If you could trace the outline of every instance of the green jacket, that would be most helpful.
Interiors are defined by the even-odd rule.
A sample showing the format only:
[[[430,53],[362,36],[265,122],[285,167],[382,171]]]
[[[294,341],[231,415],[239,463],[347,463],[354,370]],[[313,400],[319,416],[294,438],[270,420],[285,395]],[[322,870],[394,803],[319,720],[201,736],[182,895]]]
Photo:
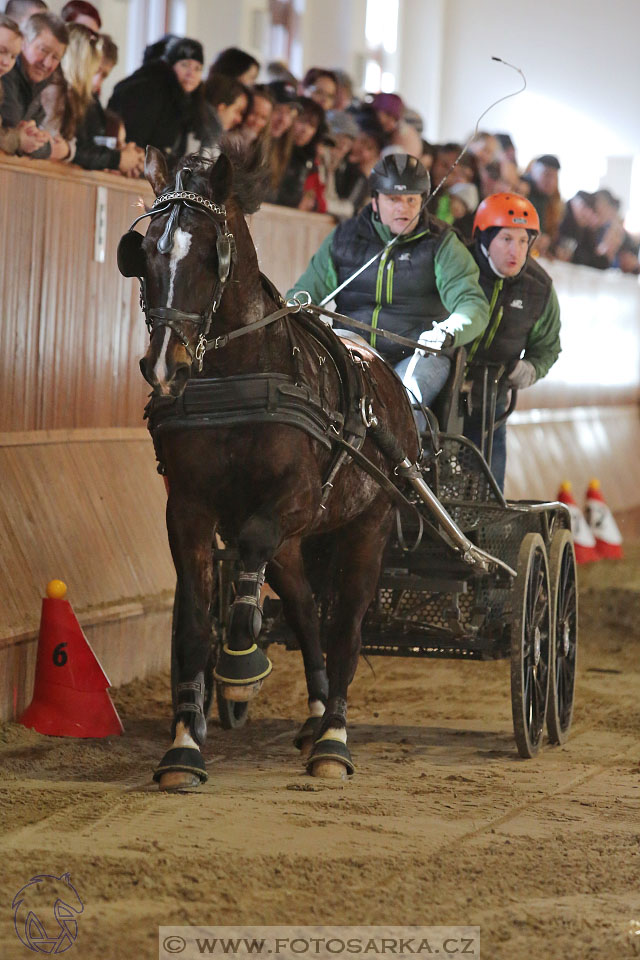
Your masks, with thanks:
[[[385,253],[348,288],[350,308],[346,313],[372,325],[371,341],[393,360],[399,359],[387,341],[375,339],[375,326],[416,339],[435,322],[445,319],[444,324],[454,338],[454,346],[465,344],[477,338],[488,324],[488,303],[478,283],[478,267],[464,245],[447,225],[428,217],[410,234],[402,237],[389,253]],[[389,229],[372,216],[371,207],[366,207],[359,216],[340,225],[326,237],[318,251],[313,255],[307,268],[288,292],[287,297],[300,290],[307,290],[314,303],[318,303],[373,254],[384,248],[392,236]],[[423,290],[419,289],[420,277],[411,272],[411,264],[423,265],[432,274],[423,276]],[[411,300],[403,299],[403,284],[411,288]],[[356,289],[357,308],[353,309]],[[340,311],[340,294],[336,300]]]

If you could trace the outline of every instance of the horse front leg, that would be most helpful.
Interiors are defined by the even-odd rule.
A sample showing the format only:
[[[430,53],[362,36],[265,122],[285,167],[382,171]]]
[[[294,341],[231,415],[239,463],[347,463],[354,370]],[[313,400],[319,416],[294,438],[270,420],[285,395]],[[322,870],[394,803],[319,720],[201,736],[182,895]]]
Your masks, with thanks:
[[[327,640],[327,670],[329,682],[329,695],[325,714],[306,768],[313,776],[334,779],[343,779],[353,774],[355,769],[347,744],[347,690],[356,672],[361,644],[361,628],[364,617],[374,595],[379,577],[384,549],[391,529],[392,514],[386,501],[378,499],[366,512],[340,531],[335,558],[334,577],[336,597],[333,619]]]
[[[227,699],[240,700],[252,699],[273,667],[271,663],[257,643],[262,623],[262,611],[260,597],[267,565],[278,552],[282,544],[310,523],[317,507],[318,495],[314,496],[310,483],[296,491],[297,477],[283,481],[278,499],[265,504],[245,521],[239,533],[237,542],[243,570],[239,576],[237,593],[229,615],[228,639],[219,656],[214,675],[222,687],[222,693]]]
[[[175,698],[172,732],[173,742],[154,773],[154,779],[164,791],[197,786],[208,778],[200,749],[206,738],[207,726],[204,706],[210,692],[206,688],[211,647],[210,609],[213,577],[212,546],[214,519],[207,510],[191,502],[181,501],[178,495],[171,493],[167,505],[167,525],[170,545],[177,576],[176,604],[172,664],[172,682]]]
[[[267,563],[275,552],[281,539],[281,529],[277,517],[270,512],[264,511],[251,516],[244,524],[238,538],[238,548],[243,569],[238,577],[236,595],[230,610],[227,627],[227,640],[219,654],[214,674],[226,699],[234,701],[248,701],[256,695],[266,677],[271,672],[272,664],[257,644],[262,624],[261,590],[264,584]]]

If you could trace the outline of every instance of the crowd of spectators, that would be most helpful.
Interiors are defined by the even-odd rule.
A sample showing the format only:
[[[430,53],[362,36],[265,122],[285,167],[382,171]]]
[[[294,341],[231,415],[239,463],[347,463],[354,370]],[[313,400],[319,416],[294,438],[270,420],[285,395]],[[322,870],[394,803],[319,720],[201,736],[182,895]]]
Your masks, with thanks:
[[[172,162],[186,153],[211,150],[223,132],[265,155],[271,171],[269,201],[306,211],[327,213],[342,221],[357,213],[368,200],[368,178],[377,160],[391,153],[410,153],[430,169],[433,193],[428,205],[431,213],[454,226],[465,239],[470,238],[475,210],[484,197],[504,191],[526,195],[538,211],[542,230],[536,246],[539,254],[598,268],[612,267],[639,274],[638,242],[625,231],[620,213],[620,201],[607,190],[580,191],[565,204],[558,189],[559,159],[551,154],[540,155],[522,171],[510,135],[481,131],[463,152],[463,143],[431,144],[424,139],[422,118],[395,93],[375,93],[356,98],[351,79],[345,72],[314,66],[299,81],[281,62],[262,65],[247,52],[229,47],[218,54],[205,73],[204,49],[198,40],[168,34],[145,49],[140,68],[117,84],[106,108],[100,103],[101,86],[117,62],[118,50],[110,35],[103,33],[99,12],[86,0],[69,0],[58,17],[50,13],[44,0],[8,0],[4,15],[0,15],[0,151],[78,165],[86,169],[114,171],[129,177],[142,176],[146,144],[160,148]]]

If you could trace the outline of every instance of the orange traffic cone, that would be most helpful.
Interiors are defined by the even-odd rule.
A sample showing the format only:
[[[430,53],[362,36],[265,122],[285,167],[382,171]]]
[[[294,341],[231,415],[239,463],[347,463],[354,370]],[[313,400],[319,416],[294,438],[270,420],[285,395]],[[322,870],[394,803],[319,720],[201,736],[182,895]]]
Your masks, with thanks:
[[[586,493],[586,499],[585,512],[587,521],[595,539],[598,556],[604,558],[619,558],[623,557],[622,544],[622,536],[610,509],[605,501],[600,488],[600,482],[596,479],[592,479]]]
[[[568,507],[571,517],[571,528],[574,540],[575,554],[577,563],[582,564],[593,562],[599,558],[596,548],[595,538],[582,512],[573,497],[571,491],[571,484],[566,481],[561,484],[557,499]]]
[[[123,727],[107,691],[110,684],[87,640],[68,601],[64,599],[67,588],[63,581],[53,580],[47,586],[47,598],[43,598],[33,699],[30,705],[18,721],[25,726],[47,735],[86,738],[123,734]]]

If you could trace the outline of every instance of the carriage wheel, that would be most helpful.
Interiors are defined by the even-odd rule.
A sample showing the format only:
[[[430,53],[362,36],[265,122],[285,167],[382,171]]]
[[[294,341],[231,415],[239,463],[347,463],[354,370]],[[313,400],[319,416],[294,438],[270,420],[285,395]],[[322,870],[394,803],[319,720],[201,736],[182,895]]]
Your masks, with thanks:
[[[528,533],[523,539],[518,556],[517,576],[512,588],[511,667],[511,697],[515,737],[519,755],[524,758],[532,758],[538,753],[541,743],[548,697],[551,647],[550,592],[546,549],[542,537],[536,533]]]
[[[223,729],[235,729],[244,726],[248,716],[249,703],[245,701],[234,701],[228,700],[222,695],[221,686],[215,682],[216,694],[216,701],[220,723]]]
[[[553,537],[549,553],[552,621],[554,625],[554,642],[551,649],[549,700],[547,711],[547,726],[550,743],[561,744],[566,741],[571,725],[574,699],[578,633],[578,601],[577,570],[572,536],[568,530],[560,530]]]

